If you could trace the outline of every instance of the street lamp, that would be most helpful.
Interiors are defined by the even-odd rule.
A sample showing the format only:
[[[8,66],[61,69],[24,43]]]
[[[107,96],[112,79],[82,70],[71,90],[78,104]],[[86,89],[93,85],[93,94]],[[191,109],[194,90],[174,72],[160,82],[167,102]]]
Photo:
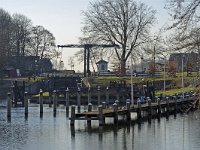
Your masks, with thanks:
[[[133,64],[132,55],[131,57],[131,105],[133,106],[134,105],[134,101],[133,88]]]
[[[182,88],[184,88],[184,61],[185,55],[183,53],[182,58]],[[182,94],[184,100],[184,91]]]

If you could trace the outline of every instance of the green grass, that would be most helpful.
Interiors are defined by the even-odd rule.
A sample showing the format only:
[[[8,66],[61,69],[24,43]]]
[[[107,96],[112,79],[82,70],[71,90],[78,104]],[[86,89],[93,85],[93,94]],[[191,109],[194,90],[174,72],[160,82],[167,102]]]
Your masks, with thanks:
[[[194,91],[194,92],[200,90],[199,86],[198,88],[194,87],[185,87],[187,88],[183,88],[175,89],[167,90],[166,89],[165,94],[163,90],[157,91],[156,90],[156,95],[159,96],[161,94],[170,96],[180,93]]]

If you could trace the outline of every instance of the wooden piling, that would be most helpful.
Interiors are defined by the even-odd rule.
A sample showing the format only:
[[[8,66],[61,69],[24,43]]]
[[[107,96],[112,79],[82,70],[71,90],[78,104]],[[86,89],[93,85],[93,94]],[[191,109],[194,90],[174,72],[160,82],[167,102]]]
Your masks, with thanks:
[[[57,93],[55,89],[53,92],[53,108],[54,114],[56,112],[57,108]]]
[[[8,93],[7,96],[7,118],[10,119],[11,119],[11,112],[12,102],[11,97],[11,93]]]
[[[39,96],[40,110],[40,114],[44,113],[43,112],[43,92],[41,88],[40,90]]]
[[[151,116],[152,114],[152,110],[151,99],[150,98],[146,99],[148,100],[148,115]]]
[[[174,111],[176,114],[177,111],[177,107],[178,109],[177,104],[177,97],[176,96],[172,97],[174,98]]]
[[[73,104],[71,107],[71,118],[70,125],[73,126],[74,126],[75,122],[75,106]]]
[[[106,90],[106,103],[108,107],[109,105],[109,87],[107,87]]]
[[[130,102],[127,101],[126,103],[127,115],[127,120],[130,121],[131,119],[131,115],[130,106]]]
[[[80,88],[78,88],[77,93],[77,101],[78,113],[80,113],[81,99],[80,92]]]
[[[113,105],[114,113],[114,123],[116,124],[118,121],[118,106],[115,102]]]
[[[88,91],[88,104],[92,103],[91,102],[91,90],[89,86]]]
[[[69,114],[69,89],[67,87],[66,92],[66,115],[68,118]]]
[[[157,98],[158,107],[157,108],[159,116],[161,113],[161,102],[160,98]]]
[[[116,91],[116,99],[119,100],[120,96],[120,92],[118,88]]]
[[[105,122],[105,117],[103,115],[103,109],[102,105],[99,105],[98,108],[99,117],[98,115],[99,119],[99,126],[103,126]]]
[[[28,117],[28,99],[27,94],[29,93],[25,92],[24,95],[24,99],[25,113],[25,117]]]
[[[141,102],[139,98],[137,100],[138,107],[137,112],[137,117],[139,120],[142,116],[141,111]]]
[[[100,87],[99,85],[97,90],[98,92],[98,105],[102,104],[101,103],[101,97],[100,93],[101,95],[100,91]]]
[[[88,112],[91,112],[92,110],[92,104],[90,102],[88,105]],[[91,126],[91,120],[87,120],[88,127],[89,126]]]
[[[106,101],[102,102],[102,105],[103,109],[106,109],[106,102],[104,102]]]
[[[49,91],[49,107],[52,107],[52,91]]]
[[[169,104],[169,97],[166,97],[166,110],[168,114],[170,110],[168,109],[170,109]]]
[[[115,100],[115,102],[119,108],[119,100],[117,100],[119,99]]]

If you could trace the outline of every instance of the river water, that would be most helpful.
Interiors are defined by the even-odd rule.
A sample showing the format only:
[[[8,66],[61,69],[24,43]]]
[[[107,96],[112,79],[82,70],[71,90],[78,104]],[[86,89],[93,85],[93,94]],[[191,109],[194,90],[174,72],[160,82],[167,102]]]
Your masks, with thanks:
[[[66,118],[64,106],[59,108],[55,117],[53,114],[52,108],[45,107],[42,119],[39,114],[39,107],[33,107],[29,107],[29,115],[27,119],[24,118],[24,109],[20,108],[12,108],[12,117],[10,121],[7,120],[6,115],[6,107],[0,107],[0,150],[200,150],[200,114],[199,112],[187,114],[179,114],[176,116],[162,117],[159,119],[154,119],[147,121],[143,121],[140,123],[134,123],[133,121],[129,124],[125,123],[122,118],[118,125],[113,125],[113,119],[106,119],[107,124],[103,128],[99,128],[98,121],[92,121],[92,125],[91,128],[87,127],[86,121],[76,121],[74,129],[70,127],[70,122],[68,118]]]

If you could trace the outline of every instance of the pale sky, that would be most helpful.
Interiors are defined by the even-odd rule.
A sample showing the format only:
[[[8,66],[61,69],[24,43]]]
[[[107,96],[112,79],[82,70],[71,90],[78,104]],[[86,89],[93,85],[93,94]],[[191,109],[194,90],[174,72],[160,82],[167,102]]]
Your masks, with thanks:
[[[37,25],[42,25],[47,29],[52,32],[56,39],[56,45],[69,44],[74,44],[78,43],[78,39],[81,35],[81,29],[83,18],[81,14],[81,10],[87,10],[88,5],[91,0],[4,0],[0,0],[0,7],[9,12],[10,14],[17,13],[23,14],[32,20],[34,26]],[[136,0],[142,2],[144,2],[149,6],[158,11],[156,15],[158,22],[154,28],[156,30],[167,22],[167,18],[168,18],[166,10],[164,8],[164,2],[167,0]],[[65,68],[70,69],[68,65],[68,60],[67,60],[69,56],[73,56],[77,49],[63,49],[63,55],[62,57],[65,64]],[[78,65],[76,62],[75,66],[75,70],[83,70],[82,64]]]

